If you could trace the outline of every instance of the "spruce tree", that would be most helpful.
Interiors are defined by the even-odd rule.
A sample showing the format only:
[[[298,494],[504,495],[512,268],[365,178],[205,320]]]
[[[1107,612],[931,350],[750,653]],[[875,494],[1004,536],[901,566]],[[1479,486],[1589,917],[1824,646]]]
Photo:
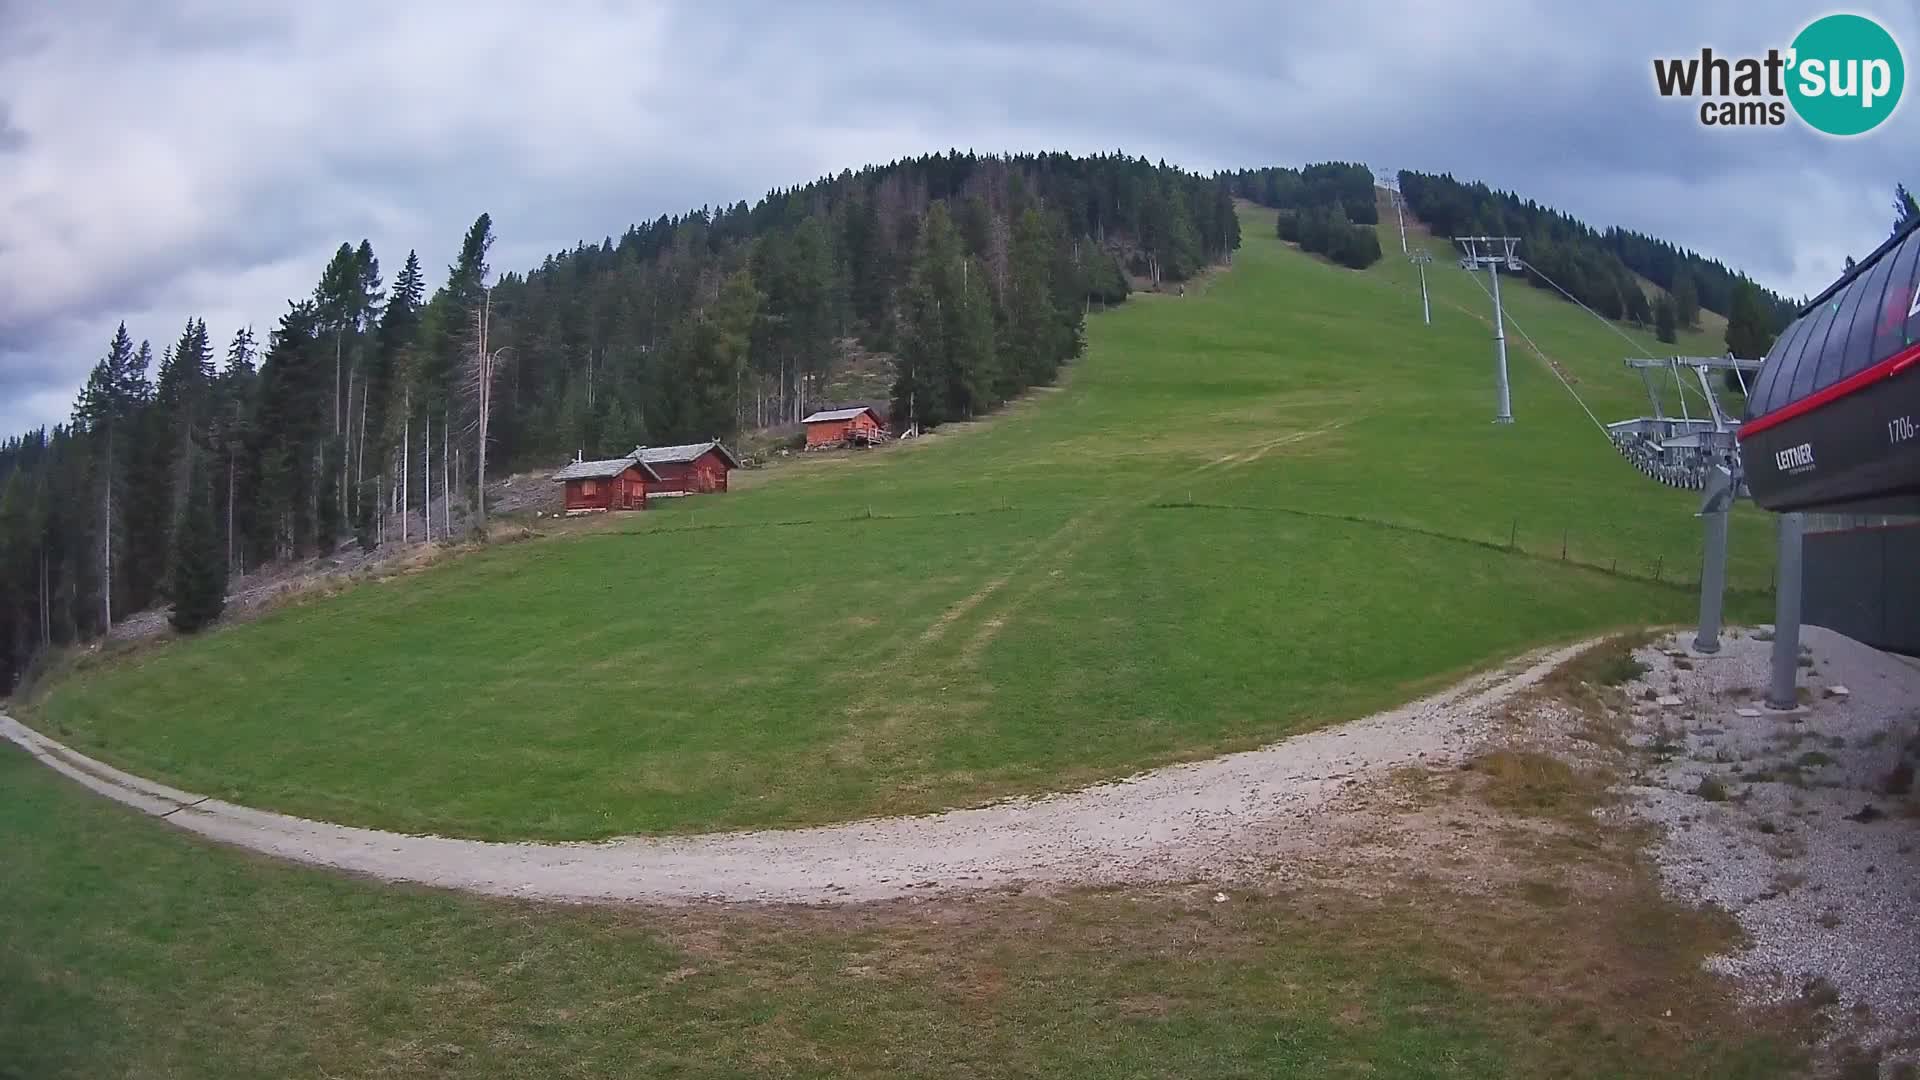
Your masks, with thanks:
[[[1757,288],[1748,280],[1742,278],[1735,281],[1725,337],[1727,348],[1736,358],[1757,359],[1765,356],[1772,346],[1774,335],[1768,324],[1768,318]]]
[[[1892,232],[1896,235],[1911,222],[1920,216],[1920,202],[1902,183],[1897,184],[1893,204],[1896,214]]]
[[[1672,344],[1677,342],[1677,322],[1674,305],[1670,298],[1661,295],[1653,304],[1657,339],[1665,343]]]
[[[181,633],[195,633],[216,621],[224,609],[227,583],[227,565],[214,512],[210,478],[205,467],[204,455],[195,454],[190,473],[190,487],[180,532],[171,590],[173,605],[170,622]]]
[[[1683,273],[1677,276],[1672,292],[1676,319],[1679,325],[1691,329],[1697,329],[1701,304],[1698,291],[1691,276]]]

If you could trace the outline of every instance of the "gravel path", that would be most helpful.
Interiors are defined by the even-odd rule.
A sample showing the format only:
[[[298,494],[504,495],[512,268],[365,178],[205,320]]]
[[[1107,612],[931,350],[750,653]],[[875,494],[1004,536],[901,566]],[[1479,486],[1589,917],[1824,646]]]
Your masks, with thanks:
[[[1663,827],[1664,837],[1652,851],[1669,888],[1690,901],[1711,903],[1734,913],[1749,939],[1746,948],[1711,960],[1709,966],[1738,978],[1756,1001],[1777,1001],[1803,995],[1836,1003],[1843,1033],[1888,1050],[1888,1061],[1920,1059],[1920,816],[1910,769],[1920,761],[1920,663],[1883,653],[1828,630],[1807,627],[1799,682],[1811,699],[1797,714],[1767,713],[1758,697],[1767,680],[1771,643],[1752,632],[1735,632],[1715,658],[1687,655],[1679,647],[1691,634],[1665,640],[1638,655],[1651,669],[1636,688],[1636,738],[1660,762],[1629,792],[1636,814]],[[1648,693],[1681,702],[1664,706],[1644,699]],[[1907,782],[1895,778],[1905,762]]]
[[[1084,790],[920,817],[882,819],[816,828],[569,844],[501,843],[396,834],[316,822],[242,807],[146,781],[97,762],[0,715],[0,733],[51,767],[92,790],[206,837],[278,857],[377,877],[498,895],[576,901],[834,903],[1009,886],[1188,880],[1262,866],[1312,845],[1315,815],[1345,790],[1402,766],[1458,761],[1483,739],[1501,702],[1533,685],[1591,642],[1528,655],[1425,699],[1366,719],[1297,736],[1262,749],[1157,770]]]

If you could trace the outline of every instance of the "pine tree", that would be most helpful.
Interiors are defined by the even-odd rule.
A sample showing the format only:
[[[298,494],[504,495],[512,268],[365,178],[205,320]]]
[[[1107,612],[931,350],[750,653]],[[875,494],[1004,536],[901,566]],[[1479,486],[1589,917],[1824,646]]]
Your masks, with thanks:
[[[317,489],[315,507],[314,551],[321,556],[331,554],[337,545],[343,522],[342,492],[340,488],[338,465],[344,450],[344,436],[337,436],[323,441],[315,464]]]
[[[1682,273],[1677,277],[1672,292],[1675,309],[1675,315],[1679,325],[1691,329],[1698,329],[1701,306],[1700,297],[1692,277]]]
[[[1892,232],[1897,234],[1920,216],[1920,202],[1902,183],[1898,183],[1892,205],[1896,214]]]
[[[181,633],[195,633],[216,621],[224,609],[227,580],[226,560],[220,544],[219,527],[214,514],[211,484],[203,455],[195,454],[189,473],[189,491],[180,534],[171,590],[173,605],[170,622]]]
[[[891,414],[902,423],[928,429],[962,415],[962,403],[952,400],[953,380],[950,376],[951,340],[947,322],[955,315],[959,296],[959,243],[945,202],[935,202],[928,210],[920,226],[910,280],[903,308]]]
[[[331,401],[328,385],[332,370],[331,343],[318,333],[318,315],[312,302],[291,304],[272,335],[260,369],[255,425],[258,432],[259,462],[255,512],[254,550],[269,559],[307,549],[314,540],[321,448],[332,432],[326,413]]]
[[[738,429],[743,409],[743,385],[748,373],[753,336],[764,298],[755,285],[750,268],[743,268],[726,277],[712,311],[718,333],[719,377],[726,379],[725,388],[732,403],[732,417],[724,429],[729,435]]]
[[[137,352],[123,322],[110,343],[108,354],[94,368],[74,408],[74,425],[96,439],[94,488],[99,492],[100,508],[96,534],[100,556],[97,584],[103,631],[113,626],[113,597],[116,585],[115,550],[121,544],[124,498],[116,508],[116,495],[122,487],[122,462],[132,441],[131,427],[146,399],[146,346]]]
[[[188,474],[192,467],[197,440],[204,441],[209,420],[213,377],[212,350],[204,321],[189,318],[179,340],[165,353],[155,383],[152,430],[156,441],[144,449],[141,485],[158,506],[159,532],[143,537],[141,545],[156,565],[156,576],[167,577],[172,546],[186,502]]]
[[[397,465],[393,451],[399,437],[399,428],[406,418],[400,404],[407,391],[404,380],[414,366],[411,357],[420,327],[425,285],[417,253],[410,250],[403,267],[394,281],[371,344],[362,421],[360,460],[373,463],[362,482],[368,488],[356,502],[355,532],[364,548],[376,538],[382,494],[392,489],[391,469]]]
[[[1670,298],[1662,296],[1655,301],[1653,306],[1657,337],[1659,341],[1670,344],[1677,343],[1677,321],[1674,304]]]
[[[237,331],[227,350],[226,366],[213,386],[209,445],[217,457],[221,473],[217,504],[229,573],[239,572],[248,562],[242,538],[251,533],[252,481],[253,461],[249,449],[253,436],[253,415],[258,382],[254,359],[254,338],[250,327]]]
[[[986,267],[980,260],[963,255],[959,290],[948,327],[946,367],[949,406],[961,417],[969,419],[989,411],[1003,400],[995,396],[995,387],[1004,384],[999,369],[994,337],[994,307]]]
[[[1772,347],[1774,335],[1768,325],[1768,319],[1757,289],[1749,280],[1736,279],[1724,342],[1735,357],[1746,359],[1757,359],[1765,356]]]
[[[1052,282],[1051,233],[1040,210],[1028,209],[1015,225],[1002,352],[1001,383],[995,394],[1005,400],[1029,386],[1051,383],[1068,348]]]

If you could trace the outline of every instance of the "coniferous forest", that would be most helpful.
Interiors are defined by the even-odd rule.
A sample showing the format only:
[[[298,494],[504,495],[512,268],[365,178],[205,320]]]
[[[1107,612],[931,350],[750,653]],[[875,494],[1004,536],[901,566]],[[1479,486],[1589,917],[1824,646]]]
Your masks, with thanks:
[[[1282,167],[1245,170],[1222,177],[1236,196],[1279,211],[1276,228],[1279,238],[1353,269],[1365,269],[1383,256],[1374,226],[1378,222],[1377,193],[1372,170],[1361,164],[1332,162],[1312,165],[1300,170]]]
[[[1532,267],[1522,273],[1532,285],[1551,290],[1550,279],[1600,315],[1656,328],[1670,320],[1684,326],[1697,326],[1702,309],[1728,316],[1752,313],[1758,320],[1741,343],[1750,348],[1758,338],[1768,341],[1795,316],[1797,303],[1765,289],[1719,262],[1645,234],[1616,227],[1598,231],[1572,216],[1481,183],[1464,183],[1451,176],[1402,171],[1397,178],[1407,209],[1439,236],[1500,235],[1520,237],[1519,255]],[[1662,289],[1674,310],[1658,312],[1634,278],[1636,274]]]
[[[490,280],[494,222],[480,213],[436,286],[412,251],[391,275],[367,241],[341,244],[309,295],[292,300],[267,332],[241,327],[222,339],[196,318],[158,348],[120,326],[80,390],[69,421],[0,442],[0,688],[10,687],[43,648],[93,640],[131,613],[165,606],[175,627],[190,632],[218,619],[228,579],[267,564],[423,536],[422,494],[468,507],[462,523],[484,526],[480,477],[557,464],[565,459],[790,425],[819,405],[837,368],[858,353],[891,358],[891,424],[926,429],[983,414],[1057,374],[1081,349],[1084,315],[1142,288],[1183,283],[1239,245],[1236,197],[1279,210],[1279,236],[1355,269],[1379,260],[1377,190],[1366,166],[1339,162],[1202,176],[1121,154],[984,156],[953,151],[845,172],[759,199],[657,218]],[[1632,230],[1595,230],[1569,215],[1452,176],[1401,172],[1399,182],[1409,210],[1439,235],[1518,234],[1534,285],[1547,275],[1601,315],[1643,323],[1666,340],[1706,309],[1729,315],[1728,343],[1744,356],[1761,354],[1795,306],[1717,262]],[[1635,274],[1666,291],[1650,304]]]
[[[557,463],[572,456],[710,438],[796,421],[817,405],[833,369],[854,349],[893,356],[892,424],[925,428],[986,413],[1029,387],[1048,383],[1081,349],[1084,314],[1124,300],[1132,288],[1182,282],[1230,253],[1240,239],[1228,183],[1122,155],[983,156],[950,152],[851,171],[744,203],[657,218],[489,282],[493,221],[481,213],[436,288],[412,251],[385,266],[367,241],[341,244],[309,296],[294,299],[265,334],[237,327],[224,339],[196,318],[158,348],[120,326],[86,380],[68,421],[0,443],[0,688],[11,687],[41,649],[94,639],[132,612],[165,606],[175,627],[189,632],[217,619],[228,578],[268,563],[422,536],[421,492],[474,504],[483,462],[492,475]]]

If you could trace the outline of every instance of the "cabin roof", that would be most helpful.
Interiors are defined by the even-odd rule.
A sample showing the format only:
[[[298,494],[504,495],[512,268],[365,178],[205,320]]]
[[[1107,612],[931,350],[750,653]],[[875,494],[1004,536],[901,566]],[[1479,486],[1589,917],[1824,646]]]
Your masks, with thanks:
[[[554,482],[564,482],[570,480],[611,478],[621,474],[631,467],[638,467],[647,479],[657,481],[661,479],[647,463],[639,457],[637,452],[618,458],[573,462],[562,468],[549,479]]]
[[[653,464],[678,464],[691,462],[711,450],[718,452],[731,468],[740,468],[739,460],[717,439],[703,442],[657,447],[638,447],[634,452],[642,462]]]
[[[849,408],[818,411],[804,418],[803,423],[838,421],[851,419],[863,413],[873,414],[878,421],[878,414],[869,406],[858,406]]]

